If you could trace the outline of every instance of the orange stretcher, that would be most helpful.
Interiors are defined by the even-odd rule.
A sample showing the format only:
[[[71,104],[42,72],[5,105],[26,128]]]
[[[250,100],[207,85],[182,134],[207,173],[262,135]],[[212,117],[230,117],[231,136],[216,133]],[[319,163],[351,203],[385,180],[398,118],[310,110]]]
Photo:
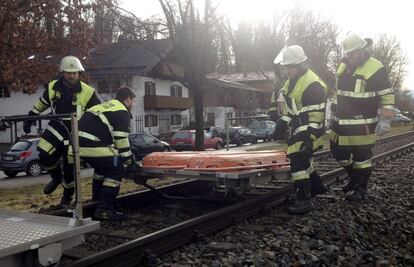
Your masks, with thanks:
[[[232,172],[244,170],[265,169],[276,169],[289,167],[289,162],[284,151],[264,151],[246,152],[241,152],[214,153],[210,152],[154,152],[144,157],[143,162],[143,169],[176,169],[192,171],[228,172]]]
[[[242,193],[247,192],[254,187],[265,185],[274,180],[286,180],[290,166],[289,162],[284,151],[259,151],[255,152],[233,151],[231,152],[155,152],[144,157],[143,162],[143,172],[140,174],[150,178],[163,178],[172,177],[194,179],[215,183],[219,188],[234,189],[239,189]]]

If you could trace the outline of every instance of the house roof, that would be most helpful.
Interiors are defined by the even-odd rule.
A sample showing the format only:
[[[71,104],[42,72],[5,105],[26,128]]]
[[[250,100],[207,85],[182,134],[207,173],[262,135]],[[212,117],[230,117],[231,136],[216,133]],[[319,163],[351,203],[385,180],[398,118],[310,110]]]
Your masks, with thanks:
[[[128,74],[145,75],[172,49],[172,43],[167,39],[163,39],[159,40],[126,40],[111,44],[105,47],[96,49],[90,52],[86,66],[86,70],[89,75],[93,76],[117,74]]]
[[[226,80],[222,79],[212,78],[207,78],[207,80],[209,84],[219,86],[225,88],[231,88],[245,90],[251,91],[264,92],[261,89],[250,86],[240,83]]]
[[[261,72],[256,72],[236,73],[226,74],[212,73],[207,76],[209,78],[213,78],[230,81],[235,82],[243,83],[244,82],[261,81],[265,81],[269,79],[271,80],[275,80],[276,79],[275,74],[273,71],[264,71],[263,73]],[[264,73],[265,75],[262,74]]]

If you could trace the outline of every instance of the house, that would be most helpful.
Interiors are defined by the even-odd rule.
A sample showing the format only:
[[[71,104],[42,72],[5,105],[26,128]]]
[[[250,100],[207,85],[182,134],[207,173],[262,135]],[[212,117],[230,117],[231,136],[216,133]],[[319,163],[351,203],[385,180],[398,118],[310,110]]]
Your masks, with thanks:
[[[10,92],[7,86],[3,85],[4,86],[0,86],[0,118],[6,116],[21,115],[25,115],[32,109],[33,105],[38,99],[42,95],[44,87],[39,85],[38,90],[32,94],[28,94],[24,92]],[[0,125],[0,143],[9,143],[17,138],[11,132],[9,128],[4,127],[4,125]],[[23,135],[23,124],[19,122],[16,126],[17,133],[18,137]]]
[[[235,118],[250,117],[266,114],[269,106],[271,95],[274,91],[275,77],[274,72],[266,72],[237,73],[229,74],[224,74],[212,73],[207,76],[208,80],[207,92],[204,101],[206,117],[206,124],[211,125],[224,126],[225,122],[225,117],[229,118],[230,122],[235,125],[246,124],[247,121],[239,120],[235,120]]]
[[[103,100],[113,97],[116,89],[122,86],[127,86],[134,90],[136,95],[135,104],[132,110],[131,132],[145,132],[155,135],[161,135],[186,126],[189,122],[189,110],[194,105],[188,89],[173,77],[183,77],[184,73],[182,67],[174,63],[171,43],[168,39],[143,41],[139,40],[122,40],[107,47],[92,51],[88,59],[90,63],[86,65],[86,71],[91,79],[90,83],[98,92]]]

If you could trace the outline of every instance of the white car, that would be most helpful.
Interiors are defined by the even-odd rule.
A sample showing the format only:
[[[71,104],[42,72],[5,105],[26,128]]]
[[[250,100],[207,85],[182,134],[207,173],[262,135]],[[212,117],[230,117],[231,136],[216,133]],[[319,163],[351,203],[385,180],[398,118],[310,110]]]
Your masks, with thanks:
[[[410,122],[411,120],[409,118],[398,112],[398,114],[397,112],[393,119],[394,122]]]

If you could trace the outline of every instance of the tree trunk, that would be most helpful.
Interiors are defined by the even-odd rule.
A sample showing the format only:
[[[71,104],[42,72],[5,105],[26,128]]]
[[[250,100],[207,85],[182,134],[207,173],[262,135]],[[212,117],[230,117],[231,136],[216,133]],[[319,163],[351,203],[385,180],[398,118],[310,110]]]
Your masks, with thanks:
[[[191,88],[192,92],[195,92],[193,96],[194,103],[195,121],[196,132],[195,141],[195,150],[198,151],[203,151],[204,149],[204,125],[203,106],[204,90],[200,87],[193,87]]]

